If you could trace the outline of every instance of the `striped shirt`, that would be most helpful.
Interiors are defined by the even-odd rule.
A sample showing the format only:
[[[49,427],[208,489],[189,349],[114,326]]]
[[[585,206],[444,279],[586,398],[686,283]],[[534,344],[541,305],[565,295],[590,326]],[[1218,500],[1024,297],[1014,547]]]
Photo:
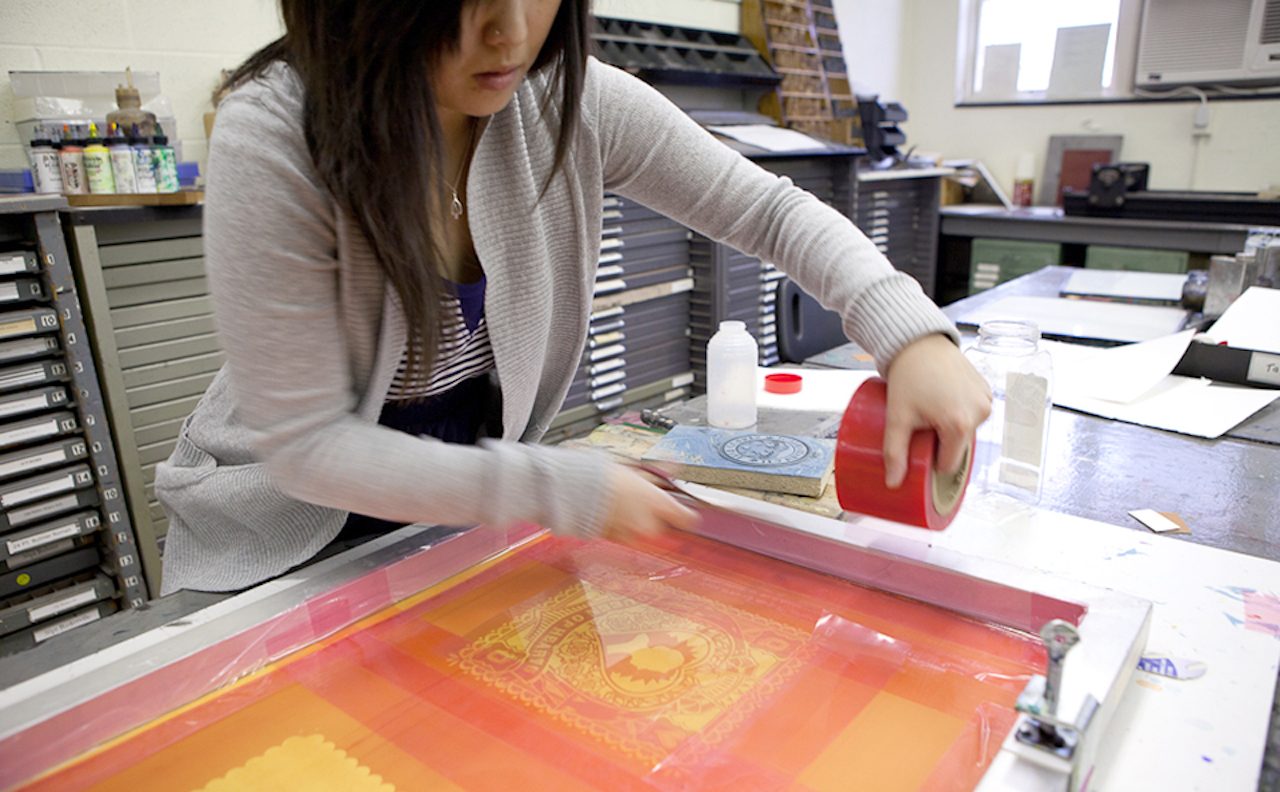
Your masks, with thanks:
[[[401,359],[387,396],[388,403],[435,396],[449,390],[465,380],[485,373],[494,368],[494,358],[484,316],[484,300],[486,280],[482,278],[477,282],[466,284],[450,284],[453,293],[448,293],[441,299],[445,320],[442,324],[440,341],[433,367],[428,377],[419,376],[411,380],[407,377],[408,349]]]

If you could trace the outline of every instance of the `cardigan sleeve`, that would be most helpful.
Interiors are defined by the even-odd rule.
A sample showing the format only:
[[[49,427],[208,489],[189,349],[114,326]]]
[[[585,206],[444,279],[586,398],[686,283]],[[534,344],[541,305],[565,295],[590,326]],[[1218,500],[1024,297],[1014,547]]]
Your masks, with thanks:
[[[237,420],[248,430],[249,449],[284,495],[304,502],[397,521],[451,524],[534,522],[559,533],[591,534],[604,506],[604,469],[596,455],[510,443],[479,447],[453,445],[392,430],[361,418],[339,308],[339,264],[334,202],[312,165],[296,110],[259,87],[256,94],[234,94],[221,104],[211,146],[205,220],[205,255],[219,332],[227,360],[227,376]]]
[[[924,294],[914,279],[896,270],[851,221],[783,177],[769,173],[718,141],[654,89],[620,70],[593,60],[588,71],[590,106],[598,132],[606,188],[647,205],[705,235],[776,265],[825,307],[840,314],[846,334],[873,354],[882,372],[901,349],[922,336],[941,332],[959,343],[957,329]]]

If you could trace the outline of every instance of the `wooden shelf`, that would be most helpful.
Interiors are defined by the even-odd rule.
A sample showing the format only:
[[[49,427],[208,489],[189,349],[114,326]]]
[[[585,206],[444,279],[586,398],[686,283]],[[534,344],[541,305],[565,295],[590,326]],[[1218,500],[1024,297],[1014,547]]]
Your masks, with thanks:
[[[109,207],[132,206],[184,206],[197,204],[202,202],[204,195],[203,190],[185,190],[173,193],[139,194],[89,194],[65,196],[68,204],[73,207]]]
[[[811,26],[807,24],[793,22],[781,20],[766,19],[767,24],[772,26],[800,30],[807,32],[811,32]]]

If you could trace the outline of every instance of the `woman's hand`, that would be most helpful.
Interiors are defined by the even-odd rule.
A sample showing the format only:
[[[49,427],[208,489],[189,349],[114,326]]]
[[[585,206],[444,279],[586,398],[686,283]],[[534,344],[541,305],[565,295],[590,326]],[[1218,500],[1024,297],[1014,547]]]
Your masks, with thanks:
[[[952,473],[960,468],[971,436],[991,412],[991,391],[983,378],[964,357],[952,341],[943,335],[932,335],[918,339],[903,349],[891,362],[886,375],[888,386],[886,423],[883,449],[886,473],[886,486],[892,489],[900,486],[906,474],[909,443],[913,431],[932,428],[939,436],[938,467],[943,473]]]
[[[623,465],[612,465],[605,481],[610,493],[610,502],[602,528],[602,537],[621,541],[631,535],[653,535],[669,528],[690,529],[698,522],[698,516],[694,511],[684,506],[649,480],[643,474]]]

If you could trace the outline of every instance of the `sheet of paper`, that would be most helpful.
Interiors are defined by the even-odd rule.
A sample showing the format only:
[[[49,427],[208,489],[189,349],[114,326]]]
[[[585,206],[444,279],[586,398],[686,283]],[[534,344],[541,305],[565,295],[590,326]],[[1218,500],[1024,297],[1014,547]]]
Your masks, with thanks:
[[[1054,358],[1056,378],[1069,383],[1071,388],[1091,397],[1121,403],[1132,402],[1153,389],[1171,373],[1185,353],[1195,334],[1193,329],[1147,341],[1106,349],[1079,347],[1080,354],[1065,354],[1061,352]],[[1054,348],[1070,345],[1052,344],[1051,356]]]
[[[757,368],[757,407],[762,408],[799,410],[842,414],[857,388],[866,380],[878,374],[874,371],[803,369],[779,367]],[[764,376],[775,373],[793,373],[803,377],[801,392],[793,394],[775,394],[764,391]]]
[[[1180,331],[1188,313],[1178,308],[1041,297],[1008,297],[960,315],[957,322],[975,327],[986,321],[996,319],[1015,319],[1035,322],[1044,336],[1112,341],[1127,343],[1149,340]]]
[[[1106,24],[1058,28],[1047,94],[1051,97],[1098,96],[1102,87],[1102,74],[1111,26]]]
[[[1224,342],[1232,347],[1280,354],[1280,289],[1252,287],[1243,293],[1206,332],[1216,342]]]
[[[1081,269],[1072,273],[1060,290],[1062,295],[1078,295],[1139,300],[1177,302],[1181,300],[1182,288],[1187,276],[1183,274],[1085,269]]]
[[[1098,398],[1090,392],[1091,382],[1073,379],[1072,372],[1086,368],[1100,351],[1076,345],[1042,341],[1053,357],[1055,374],[1053,400],[1056,405],[1112,419],[1210,439],[1218,437],[1279,397],[1280,391],[1228,385],[1205,380],[1169,375],[1140,397],[1125,403]]]
[[[978,96],[991,99],[1011,99],[1016,96],[1021,54],[1021,43],[989,45],[984,48],[984,60],[982,74],[982,88]]]
[[[724,136],[770,151],[778,152],[787,151],[809,151],[827,149],[823,142],[799,132],[792,130],[761,124],[750,125],[707,126],[707,129]]]
[[[1191,533],[1190,528],[1179,518],[1175,520],[1176,514],[1161,512],[1152,509],[1130,510],[1129,515],[1140,522],[1154,532],[1159,533],[1186,534]]]

